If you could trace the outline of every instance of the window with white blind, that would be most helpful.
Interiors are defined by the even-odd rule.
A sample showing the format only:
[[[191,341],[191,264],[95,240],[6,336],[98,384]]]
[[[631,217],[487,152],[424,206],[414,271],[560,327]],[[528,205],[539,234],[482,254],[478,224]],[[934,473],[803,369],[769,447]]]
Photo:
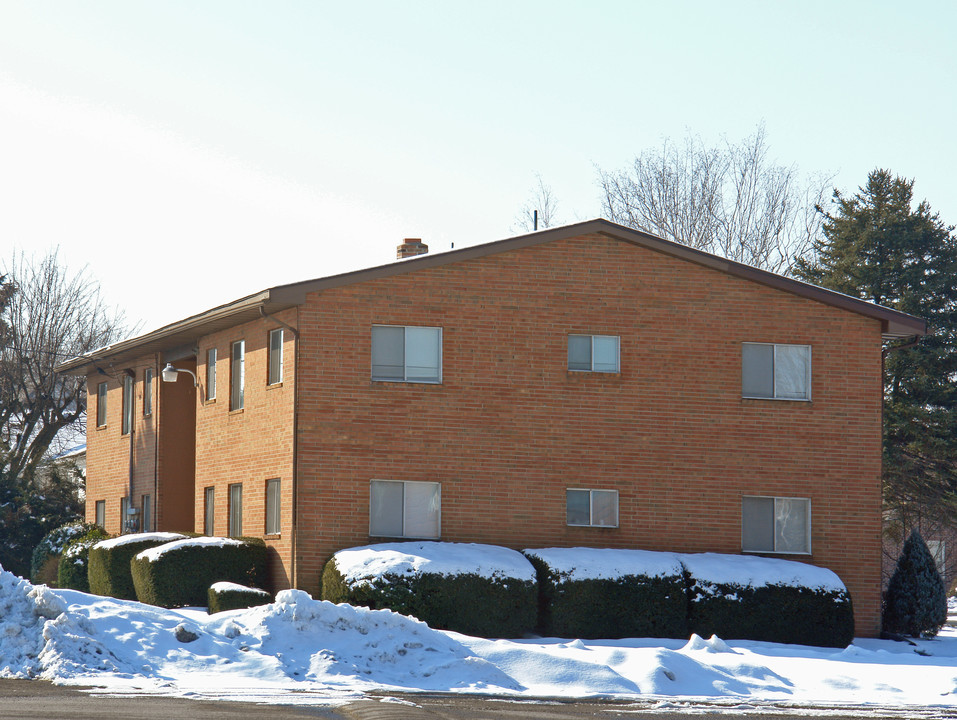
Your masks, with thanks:
[[[568,336],[568,370],[575,371],[614,373],[619,373],[619,337],[607,335],[587,335],[573,334]]]
[[[436,327],[373,325],[372,330],[372,380],[385,381],[419,383],[441,383],[442,363],[442,329]]]
[[[277,478],[266,480],[265,530],[265,534],[279,534],[281,530],[281,481]]]
[[[441,511],[441,487],[439,483],[428,482],[372,480],[370,490],[370,535],[380,537],[397,537],[435,539],[440,537]]]
[[[612,527],[618,527],[618,492],[614,490],[597,490],[569,488],[566,492],[566,523],[571,526]]]
[[[230,373],[230,410],[238,410],[244,408],[245,352],[245,341],[240,340],[232,343],[231,350]]]
[[[742,344],[742,397],[747,398],[810,401],[811,397],[811,346],[746,342]]]
[[[756,552],[790,554],[811,554],[811,509],[810,500],[805,498],[751,496],[743,496],[742,501],[742,550],[746,552]]]

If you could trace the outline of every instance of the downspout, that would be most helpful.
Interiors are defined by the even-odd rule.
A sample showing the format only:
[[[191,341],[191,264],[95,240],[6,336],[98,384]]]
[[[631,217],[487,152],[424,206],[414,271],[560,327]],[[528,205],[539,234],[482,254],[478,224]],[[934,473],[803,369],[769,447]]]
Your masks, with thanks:
[[[158,507],[159,503],[158,490],[158,467],[159,445],[159,428],[161,385],[161,380],[155,380],[160,377],[160,354],[156,353],[155,357],[154,380],[158,390],[154,393],[153,404],[154,402],[152,422],[153,428],[154,460],[153,497],[151,511],[151,530],[157,531]]]
[[[298,588],[298,564],[297,559],[298,537],[298,480],[299,434],[298,430],[299,420],[299,402],[300,392],[298,379],[300,338],[299,331],[281,320],[267,313],[261,304],[259,310],[263,319],[275,322],[284,328],[289,330],[294,340],[294,374],[293,378],[294,386],[293,447],[292,470],[292,504],[290,538],[290,584],[292,588]],[[297,326],[300,322],[299,311],[299,306],[296,306]]]

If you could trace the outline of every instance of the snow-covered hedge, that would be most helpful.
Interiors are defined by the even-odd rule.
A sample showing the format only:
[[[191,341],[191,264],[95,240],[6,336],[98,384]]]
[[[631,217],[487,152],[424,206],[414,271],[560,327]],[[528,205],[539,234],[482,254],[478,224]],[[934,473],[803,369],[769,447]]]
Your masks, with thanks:
[[[343,602],[378,609],[386,608],[418,618],[434,628],[446,629],[482,637],[519,637],[536,626],[538,592],[535,569],[521,553],[501,547],[468,543],[405,542],[373,545],[339,551],[326,564],[323,574],[322,598],[336,603]]]
[[[819,646],[845,647],[853,640],[854,624],[850,597],[838,576],[830,570],[800,562],[765,557],[705,553],[681,556],[688,575],[689,589],[689,622],[691,631],[703,636],[715,634],[725,639],[745,639]]]
[[[31,581],[35,584],[41,583],[56,587],[58,561],[64,549],[71,540],[86,533],[92,528],[99,527],[94,524],[74,521],[55,528],[46,534],[33,550],[31,562]]]
[[[121,599],[137,600],[130,569],[131,558],[139,552],[147,548],[167,543],[172,540],[184,538],[185,535],[178,533],[156,532],[123,535],[99,542],[90,548],[88,574],[90,591],[95,594]]]
[[[544,635],[580,638],[660,637],[671,638],[687,637],[687,599],[683,567],[677,554],[651,551],[583,548],[551,548],[524,551],[537,570],[541,598],[538,627]]]
[[[90,592],[88,569],[88,559],[90,548],[98,542],[109,538],[109,534],[99,526],[94,524],[88,524],[88,529],[83,533],[70,539],[63,550],[58,563],[57,574],[57,587],[78,590],[84,592]]]
[[[134,557],[130,565],[137,599],[142,602],[168,608],[188,606],[205,606],[208,601],[208,590],[216,582],[227,582],[256,587],[264,585],[266,580],[266,548],[263,539],[252,538],[194,537],[177,540],[143,550]]]
[[[216,582],[208,589],[208,614],[214,614],[223,611],[241,609],[267,604],[271,602],[272,596],[266,591],[229,582]]]

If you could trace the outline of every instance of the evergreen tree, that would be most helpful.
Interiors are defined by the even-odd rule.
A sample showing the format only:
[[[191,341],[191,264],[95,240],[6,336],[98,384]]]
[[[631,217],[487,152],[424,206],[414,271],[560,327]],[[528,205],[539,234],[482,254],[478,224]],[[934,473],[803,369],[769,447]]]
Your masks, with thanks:
[[[823,236],[814,243],[812,255],[795,263],[795,275],[802,280],[927,319],[929,334],[907,349],[893,350],[910,342],[898,342],[888,348],[885,365],[884,440],[884,497],[886,514],[894,525],[890,534],[902,540],[908,528],[925,527],[925,531],[947,523],[957,510],[957,355],[957,247],[952,228],[945,225],[924,200],[913,209],[913,182],[892,176],[889,171],[877,169],[869,174],[867,183],[851,198],[834,191],[836,212],[824,215]]]
[[[944,586],[932,555],[919,533],[915,529],[906,542],[885,596],[883,619],[884,630],[889,633],[933,637],[947,621],[947,604]]]

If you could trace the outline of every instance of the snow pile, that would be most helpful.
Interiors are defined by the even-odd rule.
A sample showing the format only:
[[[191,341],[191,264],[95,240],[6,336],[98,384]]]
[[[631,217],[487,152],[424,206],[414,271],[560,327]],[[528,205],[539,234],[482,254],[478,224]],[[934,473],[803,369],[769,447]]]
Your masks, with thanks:
[[[386,543],[348,549],[337,552],[335,556],[336,567],[348,585],[353,586],[380,578],[386,575],[401,576],[426,573],[441,575],[473,574],[490,579],[502,579],[507,578],[535,582],[536,576],[534,568],[521,553],[504,547],[469,543],[410,542],[406,543]]]
[[[166,553],[185,547],[198,546],[213,546],[217,547],[232,546],[240,546],[244,545],[243,541],[231,538],[202,536],[193,538],[174,539],[173,541],[146,549],[137,554],[136,559],[154,562]]]
[[[526,554],[539,558],[551,569],[559,575],[557,582],[609,579],[613,580],[630,575],[640,575],[650,577],[671,577],[683,575],[682,556],[676,553],[625,549],[565,548],[525,549]]]
[[[43,629],[48,619],[57,617],[66,610],[66,603],[44,585],[34,586],[0,567],[0,677],[33,677],[39,674],[40,663],[39,657],[44,645]]]

